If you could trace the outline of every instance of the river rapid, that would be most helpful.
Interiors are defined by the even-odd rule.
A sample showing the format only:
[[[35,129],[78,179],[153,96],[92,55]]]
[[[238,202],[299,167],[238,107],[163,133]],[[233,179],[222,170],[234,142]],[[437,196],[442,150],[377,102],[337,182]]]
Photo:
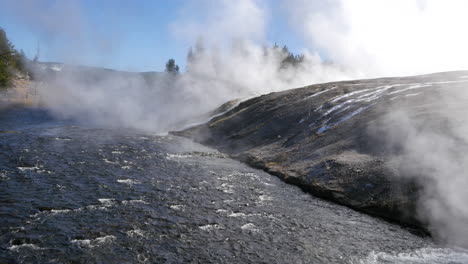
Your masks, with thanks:
[[[464,250],[436,245],[429,237],[419,236],[399,226],[314,197],[262,171],[253,169],[214,150],[175,136],[160,136],[123,128],[103,128],[70,121],[57,120],[44,109],[30,108],[14,108],[0,112],[0,263],[468,263],[468,253]]]

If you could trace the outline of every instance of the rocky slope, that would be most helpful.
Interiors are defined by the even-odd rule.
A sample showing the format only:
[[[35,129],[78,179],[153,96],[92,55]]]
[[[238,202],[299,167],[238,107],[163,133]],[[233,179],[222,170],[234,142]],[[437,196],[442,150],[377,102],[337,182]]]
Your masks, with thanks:
[[[421,76],[350,81],[321,84],[265,95],[248,100],[222,115],[215,117],[207,123],[173,133],[192,138],[199,142],[216,148],[255,167],[260,168],[315,195],[349,206],[355,209],[413,226],[425,227],[425,223],[419,218],[418,199],[423,187],[414,177],[408,177],[392,160],[401,150],[389,146],[381,134],[385,134],[385,128],[382,123],[391,111],[404,109],[409,115],[417,119],[419,124],[424,125],[433,124],[436,129],[443,120],[436,119],[437,106],[442,103],[438,100],[438,91],[448,88],[462,88],[468,84],[468,72],[448,72]]]

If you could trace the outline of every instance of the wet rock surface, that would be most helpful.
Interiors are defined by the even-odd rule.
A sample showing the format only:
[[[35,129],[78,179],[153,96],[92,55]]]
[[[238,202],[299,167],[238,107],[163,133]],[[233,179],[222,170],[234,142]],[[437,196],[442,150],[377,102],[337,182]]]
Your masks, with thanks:
[[[426,229],[426,224],[418,215],[418,198],[422,187],[417,181],[401,172],[397,166],[391,162],[391,157],[397,155],[399,150],[388,147],[383,136],[385,128],[380,126],[387,114],[395,109],[403,109],[423,125],[436,124],[434,129],[438,129],[443,121],[438,119],[437,110],[442,103],[437,96],[440,91],[446,89],[463,89],[468,85],[467,72],[448,72],[421,76],[350,81],[321,84],[261,96],[243,102],[235,108],[203,125],[196,126],[173,134],[192,138],[196,141],[215,148],[254,167],[262,169],[313,194],[365,212],[407,225]]]

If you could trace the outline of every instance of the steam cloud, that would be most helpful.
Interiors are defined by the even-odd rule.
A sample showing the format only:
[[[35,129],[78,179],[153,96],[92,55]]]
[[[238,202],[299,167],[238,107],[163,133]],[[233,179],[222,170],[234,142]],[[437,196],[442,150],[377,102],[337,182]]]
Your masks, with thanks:
[[[48,79],[47,83],[39,91],[46,103],[60,115],[66,117],[82,119],[100,124],[130,127],[160,133],[182,128],[185,121],[201,115],[230,100],[239,98],[243,99],[262,94],[320,82],[356,78],[356,72],[331,64],[324,64],[318,53],[304,50],[304,62],[297,67],[280,67],[285,54],[271,51],[265,52],[265,45],[272,45],[265,41],[266,30],[268,19],[268,6],[258,1],[249,0],[233,1],[188,1],[177,19],[172,24],[173,33],[181,40],[192,44],[197,53],[187,65],[188,71],[177,78],[161,74],[156,82],[148,83],[143,77],[129,74],[101,76],[98,82],[83,81],[88,77],[76,71],[63,73]],[[205,10],[202,18],[193,16],[183,10],[193,10],[195,5],[198,10]],[[74,29],[77,23],[72,23]]]
[[[369,77],[405,75],[443,71],[468,69],[468,37],[463,26],[468,25],[468,2],[461,0],[329,0],[325,1],[285,0],[279,2],[288,10],[290,23],[307,42],[309,47],[304,48],[305,62],[297,68],[280,68],[281,54],[273,52],[265,53],[262,45],[269,44],[265,39],[271,17],[270,6],[264,1],[247,0],[231,1],[186,1],[172,28],[175,35],[197,48],[197,40],[203,40],[194,59],[188,65],[188,72],[175,79],[167,74],[151,82],[137,75],[107,75],[94,82],[85,82],[86,76],[71,71],[51,78],[39,91],[46,103],[54,112],[63,116],[84,119],[104,125],[124,126],[156,132],[165,132],[187,125],[186,121],[209,111],[228,100],[247,97],[321,82]],[[445,122],[432,126],[423,126],[413,112],[392,110],[382,126],[386,128],[389,144],[398,145],[403,152],[394,160],[399,163],[403,174],[422,177],[428,182],[422,202],[425,209],[424,213],[438,237],[452,243],[468,246],[468,208],[464,202],[468,200],[467,187],[468,159],[463,155],[467,152],[468,133],[466,103],[467,93],[458,90],[444,93],[438,97],[445,99],[438,104],[434,103],[434,115]],[[68,16],[63,15],[60,28],[41,17],[27,17],[48,32],[65,31],[70,33],[68,25],[81,29],[83,19],[75,16],[67,23]],[[38,1],[21,0],[13,6],[28,6],[27,12],[31,14]],[[188,12],[194,8],[206,11],[198,17]]]
[[[468,18],[465,13],[468,7],[468,2],[461,0],[440,1],[436,0],[335,0],[318,1],[294,0],[288,2],[287,6],[291,14],[291,19],[304,35],[310,45],[320,50],[333,61],[349,68],[354,68],[369,76],[382,76],[409,75],[444,71],[468,69],[468,54],[466,50],[468,43],[468,36],[462,33],[464,27],[468,22]]]
[[[427,96],[424,103],[432,107],[401,107],[390,109],[387,115],[380,125],[380,129],[387,143],[387,147],[398,150],[390,161],[398,166],[401,177],[413,177],[423,184],[424,189],[420,198],[420,217],[428,222],[431,231],[439,241],[468,247],[468,208],[466,204],[468,193],[465,189],[468,185],[468,159],[466,155],[468,151],[468,120],[466,103],[468,99],[465,84],[455,88],[444,88]]]
[[[459,0],[447,1],[428,0],[417,1],[399,0],[393,1],[353,0],[310,1],[298,0],[289,5],[292,21],[303,31],[308,42],[320,50],[333,61],[347,68],[354,68],[360,73],[370,77],[420,74],[433,72],[468,69],[467,36],[460,33],[468,22],[468,17],[463,13],[468,7],[468,2]],[[420,200],[420,216],[427,221],[434,235],[441,241],[468,247],[468,208],[466,204],[468,197],[466,190],[468,183],[468,159],[466,158],[468,138],[467,105],[468,93],[462,84],[459,88],[443,89],[433,93],[426,102],[432,106],[431,111],[423,112],[411,107],[389,109],[389,114],[381,124],[381,130],[387,141],[388,147],[402,150],[391,160],[398,165],[402,177],[416,177],[424,186],[423,196]]]

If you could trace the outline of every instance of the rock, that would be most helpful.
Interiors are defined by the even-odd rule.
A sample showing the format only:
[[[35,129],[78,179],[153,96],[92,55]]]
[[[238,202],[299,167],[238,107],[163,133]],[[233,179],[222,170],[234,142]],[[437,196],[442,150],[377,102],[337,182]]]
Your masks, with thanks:
[[[192,138],[198,142],[215,148],[254,167],[262,169],[317,196],[325,198],[361,211],[403,224],[425,228],[425,221],[418,217],[418,198],[423,186],[414,178],[406,176],[392,161],[391,157],[398,154],[398,150],[390,149],[379,134],[379,125],[391,109],[400,108],[406,109],[424,124],[435,118],[432,112],[438,101],[433,96],[439,88],[456,87],[468,83],[467,72],[450,72],[411,77],[386,78],[338,82],[321,84],[264,95],[243,102],[233,109],[212,119],[208,122],[185,130],[171,133]]]

